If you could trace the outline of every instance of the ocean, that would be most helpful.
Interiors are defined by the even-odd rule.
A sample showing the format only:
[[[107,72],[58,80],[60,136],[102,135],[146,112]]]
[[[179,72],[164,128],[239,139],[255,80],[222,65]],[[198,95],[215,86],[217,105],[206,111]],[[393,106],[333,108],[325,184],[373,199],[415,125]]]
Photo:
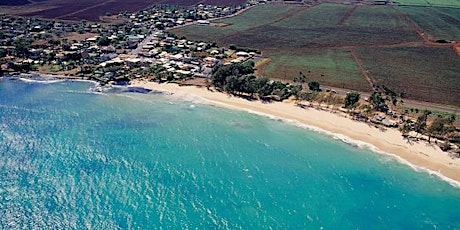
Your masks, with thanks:
[[[41,82],[4,78],[0,80],[0,229],[460,229],[460,189],[425,171],[417,171],[388,155],[376,153],[367,148],[348,144],[333,136],[297,126],[286,121],[208,105],[194,100],[181,100],[155,92],[146,94],[123,92],[94,93],[90,89],[94,83],[65,81]]]

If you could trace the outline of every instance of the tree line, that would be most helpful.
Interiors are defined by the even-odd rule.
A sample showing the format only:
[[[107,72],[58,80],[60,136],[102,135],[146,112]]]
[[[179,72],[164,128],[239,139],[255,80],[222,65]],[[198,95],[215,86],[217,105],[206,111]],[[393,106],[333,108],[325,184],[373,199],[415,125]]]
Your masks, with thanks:
[[[226,92],[236,95],[254,97],[264,100],[270,99],[283,100],[295,95],[302,90],[302,85],[290,85],[292,84],[271,80],[265,77],[256,77],[253,75],[254,71],[254,62],[250,61],[247,61],[243,63],[234,63],[226,65],[218,65],[213,69],[211,77],[211,84],[215,87]]]

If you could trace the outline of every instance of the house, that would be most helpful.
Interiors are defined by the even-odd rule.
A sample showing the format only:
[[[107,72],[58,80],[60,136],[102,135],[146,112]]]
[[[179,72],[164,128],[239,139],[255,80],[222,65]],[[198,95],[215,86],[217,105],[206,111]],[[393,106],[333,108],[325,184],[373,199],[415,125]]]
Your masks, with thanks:
[[[128,37],[128,41],[131,41],[138,42],[142,41],[145,37],[144,35],[129,35]]]
[[[208,25],[211,23],[207,20],[197,20],[198,25]]]
[[[371,120],[371,122],[377,124],[381,124],[387,127],[396,127],[398,126],[397,122],[390,120],[386,119],[385,117],[380,115],[375,115]]]
[[[250,54],[246,52],[240,51],[236,53],[236,56],[241,57],[250,57]]]

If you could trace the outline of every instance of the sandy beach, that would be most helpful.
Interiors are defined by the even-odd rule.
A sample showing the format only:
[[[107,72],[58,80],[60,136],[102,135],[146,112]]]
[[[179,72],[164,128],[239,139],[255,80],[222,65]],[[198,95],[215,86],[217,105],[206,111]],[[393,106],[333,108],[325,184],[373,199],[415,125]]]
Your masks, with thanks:
[[[176,84],[160,84],[152,82],[142,81],[132,81],[131,86],[141,87],[154,90],[168,92],[174,97],[187,99],[194,98],[202,100],[214,105],[256,113],[284,119],[315,128],[327,133],[342,137],[347,141],[356,143],[369,144],[377,151],[393,155],[403,162],[411,165],[417,170],[428,170],[433,174],[437,175],[454,185],[460,187],[460,159],[453,159],[450,157],[438,147],[422,141],[415,142],[404,139],[399,131],[394,129],[387,129],[384,131],[364,123],[352,120],[339,113],[333,113],[312,108],[301,108],[290,102],[279,102],[263,103],[259,101],[251,101],[218,92],[192,86],[180,86]]]

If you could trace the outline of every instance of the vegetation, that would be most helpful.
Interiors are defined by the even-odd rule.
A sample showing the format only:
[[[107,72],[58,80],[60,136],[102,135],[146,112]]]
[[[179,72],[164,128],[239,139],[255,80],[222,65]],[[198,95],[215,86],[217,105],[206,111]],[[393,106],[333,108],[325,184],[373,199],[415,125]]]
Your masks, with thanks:
[[[460,105],[460,88],[456,87],[460,84],[460,67],[460,59],[456,53],[449,48],[439,47],[411,47],[409,48],[371,48],[357,49],[356,51],[364,66],[374,80],[376,85],[384,85],[398,92],[404,92],[405,97],[424,101],[428,101],[445,104]]]
[[[229,93],[242,96],[246,96],[253,97],[255,93],[260,98],[265,100],[268,99],[283,100],[297,94],[301,89],[301,87],[283,83],[278,81],[271,81],[267,78],[262,77],[258,78],[253,75],[254,69],[253,70],[254,63],[250,62],[243,63],[235,63],[228,65],[219,65],[214,68],[211,79],[211,84],[217,88],[221,89]]]
[[[414,28],[413,24],[434,39],[458,40],[458,9],[446,8],[439,8],[376,6],[363,5],[359,6],[323,3],[310,8],[279,5],[265,5],[256,7],[236,17],[216,21],[226,25],[222,27],[202,26],[192,26],[175,29],[173,32],[191,39],[204,40],[214,40],[220,45],[240,47],[249,47],[260,49],[269,60],[259,68],[258,74],[273,79],[293,80],[299,71],[307,73],[310,81],[317,81],[326,85],[362,91],[372,91],[362,72],[367,70],[377,85],[385,85],[400,92],[405,91],[407,98],[446,104],[459,105],[460,92],[454,86],[458,85],[459,65],[459,57],[448,47],[432,47],[423,45],[423,40]],[[359,68],[356,61],[350,53],[350,49],[354,50],[363,63],[363,70]],[[405,13],[410,20],[404,19]],[[412,43],[419,43],[415,48]],[[437,60],[431,60],[434,55]]]
[[[350,92],[349,94],[348,92],[345,98],[344,108],[354,108],[356,107],[358,102],[360,98],[360,94],[355,92]]]
[[[30,39],[23,38],[19,38],[14,41],[13,44],[15,48],[14,52],[16,56],[18,56],[22,57],[27,55],[29,51],[32,40]]]
[[[415,122],[410,119],[407,119],[400,128],[401,133],[402,132],[403,136],[407,136],[409,132],[413,131],[419,134],[428,136],[428,140],[430,143],[432,138],[436,138],[438,140],[443,140],[443,143],[439,144],[442,150],[446,151],[451,149],[451,143],[456,144],[460,146],[460,139],[459,130],[455,127],[454,123],[456,120],[456,114],[436,115],[433,120],[429,117],[434,115],[430,110],[425,110],[416,118]],[[431,120],[431,123],[428,121]]]
[[[410,7],[405,6],[401,7],[398,7],[398,9],[414,22],[416,23],[417,27],[425,33],[430,39],[434,41],[439,40],[460,40],[460,27],[458,26],[460,22],[459,16],[460,14],[460,8],[445,8],[423,7]]]
[[[359,69],[356,63],[348,50],[342,49],[321,49],[317,50],[289,49],[283,49],[281,50],[271,50],[264,52],[264,56],[270,58],[268,63],[258,67],[260,74],[273,79],[294,80],[293,77],[297,76],[299,72],[305,73],[308,77],[308,81],[316,81],[321,82],[321,84],[363,91],[370,91],[371,89]]]
[[[319,83],[315,81],[312,81],[308,83],[308,86],[311,91],[315,91],[317,92],[321,91],[320,86],[320,84]]]

